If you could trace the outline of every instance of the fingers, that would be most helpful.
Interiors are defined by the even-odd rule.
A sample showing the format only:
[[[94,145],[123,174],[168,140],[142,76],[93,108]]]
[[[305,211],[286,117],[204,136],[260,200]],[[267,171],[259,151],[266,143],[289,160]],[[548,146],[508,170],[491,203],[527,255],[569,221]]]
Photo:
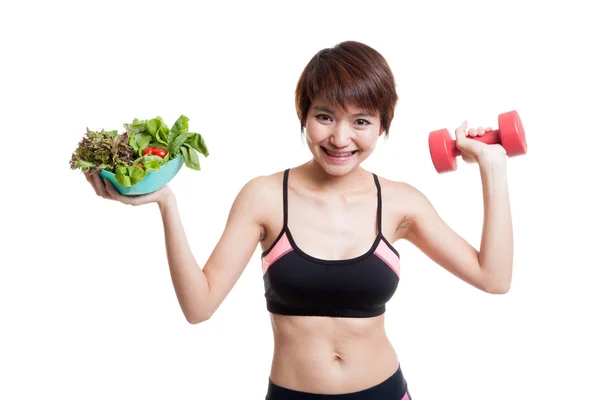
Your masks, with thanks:
[[[99,185],[99,174],[96,172],[89,172],[86,174],[86,178],[98,196],[103,197],[102,193],[101,182]]]
[[[474,162],[474,156],[477,152],[478,148],[481,144],[476,141],[467,139],[470,137],[474,137],[483,135],[486,131],[482,128],[471,128],[467,130],[467,121],[465,121],[460,127],[456,129],[456,145],[461,152],[461,157],[466,163],[470,163]]]
[[[455,130],[455,134],[457,138],[460,136],[462,137],[467,136],[473,137],[478,136],[482,136],[488,132],[493,130],[490,126],[483,128],[485,127],[469,128],[467,131],[467,122],[466,120]]]
[[[86,179],[90,184],[96,193],[98,195],[99,195],[98,191],[95,186],[92,175],[92,173],[88,171],[84,173]]]
[[[95,174],[94,175],[94,182],[100,196],[104,198],[112,198],[107,190],[105,185],[99,173]]]
[[[109,191],[106,186],[103,180],[98,172],[85,172],[86,180],[90,183],[97,195],[103,198],[108,199],[115,199],[113,195]],[[116,190],[113,189],[116,193]],[[111,187],[112,188],[112,184]]]
[[[466,134],[466,129],[468,124],[466,120],[457,128],[456,127],[455,133],[456,137],[463,136]]]
[[[133,202],[125,196],[121,195],[116,189],[111,182],[107,179],[104,180],[104,185],[110,199],[116,200],[126,204],[133,204]]]
[[[104,185],[107,192],[111,197],[117,197],[119,194],[112,184],[108,179],[104,179]]]
[[[102,178],[98,172],[85,172],[84,175],[98,196],[106,199],[118,201],[127,205],[137,206],[151,202],[156,201],[157,196],[159,196],[161,192],[159,191],[144,195],[128,196],[122,195],[113,185],[110,180]],[[169,190],[167,186],[164,190]]]
[[[482,136],[487,132],[491,131],[492,130],[490,127],[482,128],[484,127],[480,127],[476,128],[470,128],[467,133],[469,137],[470,136],[473,137],[478,136]]]

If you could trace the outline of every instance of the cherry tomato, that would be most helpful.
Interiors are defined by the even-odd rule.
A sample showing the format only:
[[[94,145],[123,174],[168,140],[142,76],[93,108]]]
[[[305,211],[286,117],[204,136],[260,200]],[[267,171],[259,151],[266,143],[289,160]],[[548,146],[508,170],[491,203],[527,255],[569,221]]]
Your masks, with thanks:
[[[152,152],[153,155],[158,156],[162,158],[163,158],[166,156],[167,152],[165,149],[159,148],[154,148]]]
[[[136,165],[140,168],[143,168],[143,165],[139,163]]]
[[[142,153],[144,156],[152,153],[155,149],[154,147],[150,146],[149,146],[145,148]]]

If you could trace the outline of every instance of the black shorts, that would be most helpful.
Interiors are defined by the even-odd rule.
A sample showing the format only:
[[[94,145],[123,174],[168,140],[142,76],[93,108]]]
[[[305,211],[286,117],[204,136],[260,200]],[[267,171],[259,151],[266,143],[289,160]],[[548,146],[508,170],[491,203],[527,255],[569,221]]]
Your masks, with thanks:
[[[268,390],[265,400],[317,400],[321,399],[338,400],[411,400],[406,381],[403,376],[400,366],[397,371],[390,377],[383,382],[370,388],[356,392],[341,394],[315,394],[284,388],[275,384],[269,379]]]

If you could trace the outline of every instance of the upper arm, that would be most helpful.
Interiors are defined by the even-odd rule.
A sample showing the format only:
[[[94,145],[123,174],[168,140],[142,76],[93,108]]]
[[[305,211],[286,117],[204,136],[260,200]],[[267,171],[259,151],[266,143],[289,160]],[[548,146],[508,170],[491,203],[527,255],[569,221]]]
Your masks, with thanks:
[[[264,194],[266,177],[257,177],[246,183],[234,200],[223,232],[217,244],[203,269],[209,286],[207,307],[212,315],[224,300],[244,271],[256,249],[263,234],[265,208],[262,199]]]
[[[486,291],[486,278],[479,261],[479,252],[462,237],[458,234],[443,220],[425,195],[412,186],[404,184],[403,196],[407,201],[407,218],[406,239],[418,248],[433,261],[467,283],[481,290]]]

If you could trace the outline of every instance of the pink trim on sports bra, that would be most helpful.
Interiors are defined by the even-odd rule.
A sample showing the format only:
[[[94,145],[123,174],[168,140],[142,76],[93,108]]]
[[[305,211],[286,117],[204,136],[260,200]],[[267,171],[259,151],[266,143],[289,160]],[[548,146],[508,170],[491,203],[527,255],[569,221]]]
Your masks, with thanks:
[[[273,263],[286,254],[293,250],[289,240],[286,233],[283,234],[274,246],[270,250],[262,259],[262,264],[263,276],[267,272],[269,268]]]
[[[376,255],[390,267],[399,278],[400,276],[400,261],[399,256],[394,253],[387,244],[384,240],[381,240],[374,253]]]

